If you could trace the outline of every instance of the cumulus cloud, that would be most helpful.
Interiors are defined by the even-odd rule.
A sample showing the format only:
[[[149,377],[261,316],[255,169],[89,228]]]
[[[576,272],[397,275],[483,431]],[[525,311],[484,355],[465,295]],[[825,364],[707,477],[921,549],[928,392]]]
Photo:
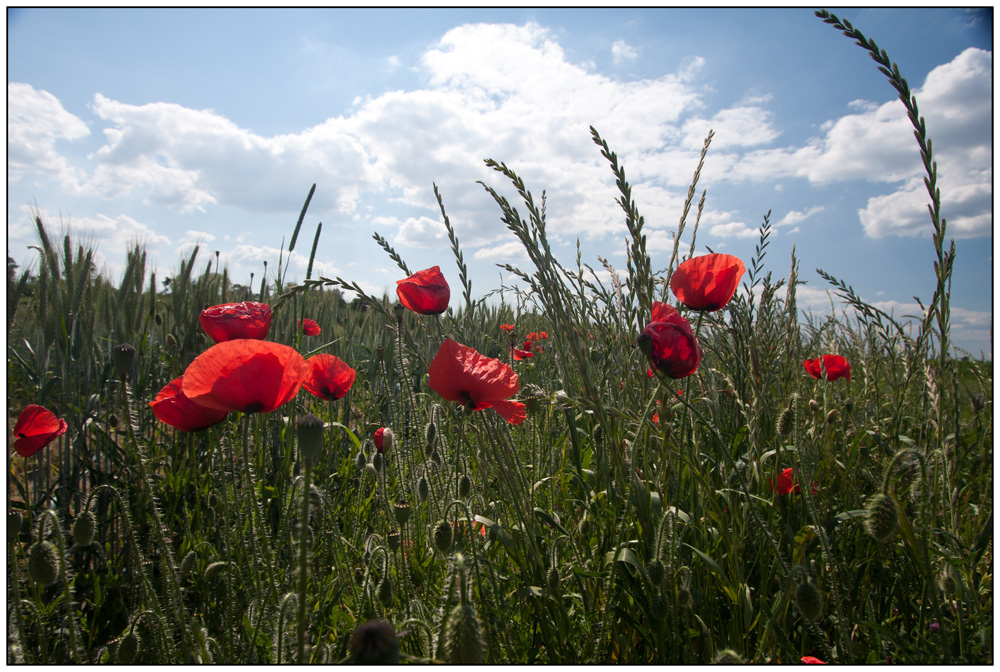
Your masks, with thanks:
[[[617,64],[623,61],[635,61],[638,57],[638,53],[636,49],[628,44],[623,40],[618,40],[613,43],[611,48],[613,61]]]
[[[8,83],[8,116],[7,147],[8,181],[13,182],[28,174],[42,174],[54,176],[67,190],[72,190],[83,173],[70,165],[67,159],[56,150],[56,143],[60,140],[78,140],[91,134],[88,127],[82,120],[67,111],[56,97],[49,92],[37,90],[26,83]]]

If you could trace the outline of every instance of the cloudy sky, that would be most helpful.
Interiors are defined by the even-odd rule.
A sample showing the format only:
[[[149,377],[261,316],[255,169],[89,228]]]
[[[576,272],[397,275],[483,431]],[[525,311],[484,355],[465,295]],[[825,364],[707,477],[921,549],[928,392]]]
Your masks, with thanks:
[[[695,246],[752,258],[760,224],[769,210],[773,232],[765,263],[776,278],[787,276],[792,245],[801,261],[798,305],[818,314],[829,311],[828,285],[814,272],[818,267],[852,285],[864,299],[900,316],[918,311],[914,296],[928,303],[934,288],[933,251],[921,160],[903,106],[865,52],[805,9],[478,9],[8,10],[8,254],[24,266],[38,265],[31,215],[38,211],[54,232],[63,227],[98,247],[106,274],[117,282],[128,243],[143,239],[160,278],[171,274],[198,243],[208,259],[217,249],[237,283],[274,271],[311,184],[318,184],[289,268],[291,279],[303,278],[316,225],[323,224],[313,275],[343,276],[380,296],[403,274],[371,237],[378,231],[415,270],[439,264],[454,289],[460,281],[431,185],[437,184],[463,249],[476,296],[512,282],[496,263],[529,264],[478,179],[513,197],[501,176],[483,166],[490,157],[515,169],[538,199],[545,190],[550,238],[557,257],[572,266],[579,238],[584,261],[599,270],[598,254],[624,270],[627,233],[610,169],[589,136],[593,124],[621,159],[646,226],[654,270],[667,267],[684,200],[706,133],[716,131],[698,187],[709,191]],[[975,355],[992,353],[992,10],[858,9],[836,10],[887,51],[911,85],[933,142],[948,229],[958,248],[951,298],[954,340]]]

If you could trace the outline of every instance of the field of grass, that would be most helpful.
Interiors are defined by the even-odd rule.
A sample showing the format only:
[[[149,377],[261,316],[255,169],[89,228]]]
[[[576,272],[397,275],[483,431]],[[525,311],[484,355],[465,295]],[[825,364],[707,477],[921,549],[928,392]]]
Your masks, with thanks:
[[[459,236],[440,207],[450,238],[460,280],[447,313],[425,316],[338,277],[287,282],[283,259],[254,287],[235,285],[217,259],[195,249],[168,280],[147,272],[144,248],[136,244],[117,286],[95,272],[93,250],[66,237],[58,242],[37,219],[39,263],[20,272],[8,264],[7,376],[9,448],[22,408],[37,403],[67,422],[67,431],[27,458],[8,450],[7,663],[175,663],[420,662],[693,664],[720,662],[992,664],[993,363],[960,356],[949,343],[949,284],[955,257],[941,212],[930,140],[905,81],[883,51],[844,21],[820,16],[870,53],[909,110],[927,173],[937,289],[914,324],[906,326],[860,299],[846,281],[823,274],[847,310],[802,322],[795,301],[799,263],[766,257],[770,231],[767,216],[737,294],[720,311],[691,310],[677,300],[669,284],[698,228],[697,167],[671,259],[649,259],[641,214],[618,158],[593,129],[594,144],[614,173],[632,246],[624,270],[597,259],[613,280],[604,285],[586,259],[554,259],[546,237],[544,206],[509,166],[491,161],[498,184],[484,184],[508,230],[525,246],[532,267],[505,267],[523,287],[493,302],[472,295]],[[245,300],[269,304],[273,318],[263,340],[293,359],[333,354],[357,373],[344,396],[327,400],[303,389],[272,411],[243,406],[209,428],[185,433],[157,419],[149,404],[171,380],[192,373],[215,347],[198,319],[208,307]],[[463,405],[442,397],[460,374],[430,365],[449,338],[514,371],[527,418],[515,424],[504,419],[506,394],[474,411],[475,390]],[[695,373],[676,378],[657,372],[641,333],[666,302],[687,319],[702,354]],[[850,378],[813,377],[802,363],[835,354],[850,363]],[[287,248],[306,247],[308,198]],[[377,232],[374,238],[407,277],[415,272]],[[301,318],[314,319],[321,333],[304,335]],[[264,382],[244,376],[241,390]]]

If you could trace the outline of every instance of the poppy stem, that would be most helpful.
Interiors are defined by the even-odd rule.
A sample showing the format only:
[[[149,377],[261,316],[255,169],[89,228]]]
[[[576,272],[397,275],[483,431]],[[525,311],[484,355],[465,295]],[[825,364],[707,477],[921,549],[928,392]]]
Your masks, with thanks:
[[[303,460],[302,503],[300,516],[299,539],[298,589],[297,618],[297,663],[306,664],[305,655],[306,603],[308,568],[309,532],[308,528],[311,493],[310,489],[311,467],[307,460]]]

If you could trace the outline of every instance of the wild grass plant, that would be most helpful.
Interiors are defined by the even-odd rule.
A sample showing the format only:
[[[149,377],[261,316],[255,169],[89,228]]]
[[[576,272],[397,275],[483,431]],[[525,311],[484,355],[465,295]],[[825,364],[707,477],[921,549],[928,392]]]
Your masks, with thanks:
[[[594,128],[591,136],[614,176],[629,235],[625,270],[599,259],[610,286],[579,256],[569,265],[555,257],[547,239],[545,195],[538,201],[512,167],[489,159],[500,184],[481,184],[528,255],[530,267],[503,266],[522,288],[504,288],[501,303],[474,298],[458,236],[434,187],[460,278],[462,302],[441,316],[419,315],[342,278],[311,277],[322,225],[316,226],[306,279],[288,282],[285,252],[256,286],[235,285],[219,262],[196,247],[159,291],[140,244],[134,245],[117,288],[95,269],[93,250],[65,236],[57,249],[39,216],[39,266],[8,275],[8,389],[10,424],[29,402],[52,408],[70,429],[38,454],[8,460],[8,663],[233,663],[426,662],[551,663],[799,663],[805,656],[838,663],[992,663],[992,363],[959,356],[949,339],[949,288],[956,255],[947,238],[929,135],[907,84],[885,53],[847,22],[825,12],[818,15],[869,52],[907,107],[924,164],[934,234],[936,290],[913,328],[862,300],[846,282],[822,272],[849,311],[801,321],[794,297],[801,273],[794,250],[784,279],[769,270],[770,214],[762,215],[759,240],[739,293],[720,311],[685,310],[703,354],[695,374],[677,379],[656,375],[636,341],[681,263],[692,256],[706,191],[694,201],[711,134],[696,168],[669,260],[653,260],[646,250],[643,219],[617,155]],[[333,353],[357,372],[345,396],[327,401],[303,391],[273,412],[236,413],[206,430],[184,433],[154,418],[147,403],[212,344],[198,322],[203,308],[247,299],[270,304],[274,314],[266,340],[292,347],[304,356]],[[448,338],[514,367],[528,418],[513,426],[492,409],[468,410],[439,396],[428,384],[428,368]],[[802,362],[833,352],[852,364],[851,380],[810,377]],[[406,276],[412,271],[385,238],[373,237]],[[287,248],[295,250],[313,193],[311,189]],[[322,326],[320,336],[305,336],[299,325],[305,316]],[[528,335],[535,334],[532,358],[514,359]]]

